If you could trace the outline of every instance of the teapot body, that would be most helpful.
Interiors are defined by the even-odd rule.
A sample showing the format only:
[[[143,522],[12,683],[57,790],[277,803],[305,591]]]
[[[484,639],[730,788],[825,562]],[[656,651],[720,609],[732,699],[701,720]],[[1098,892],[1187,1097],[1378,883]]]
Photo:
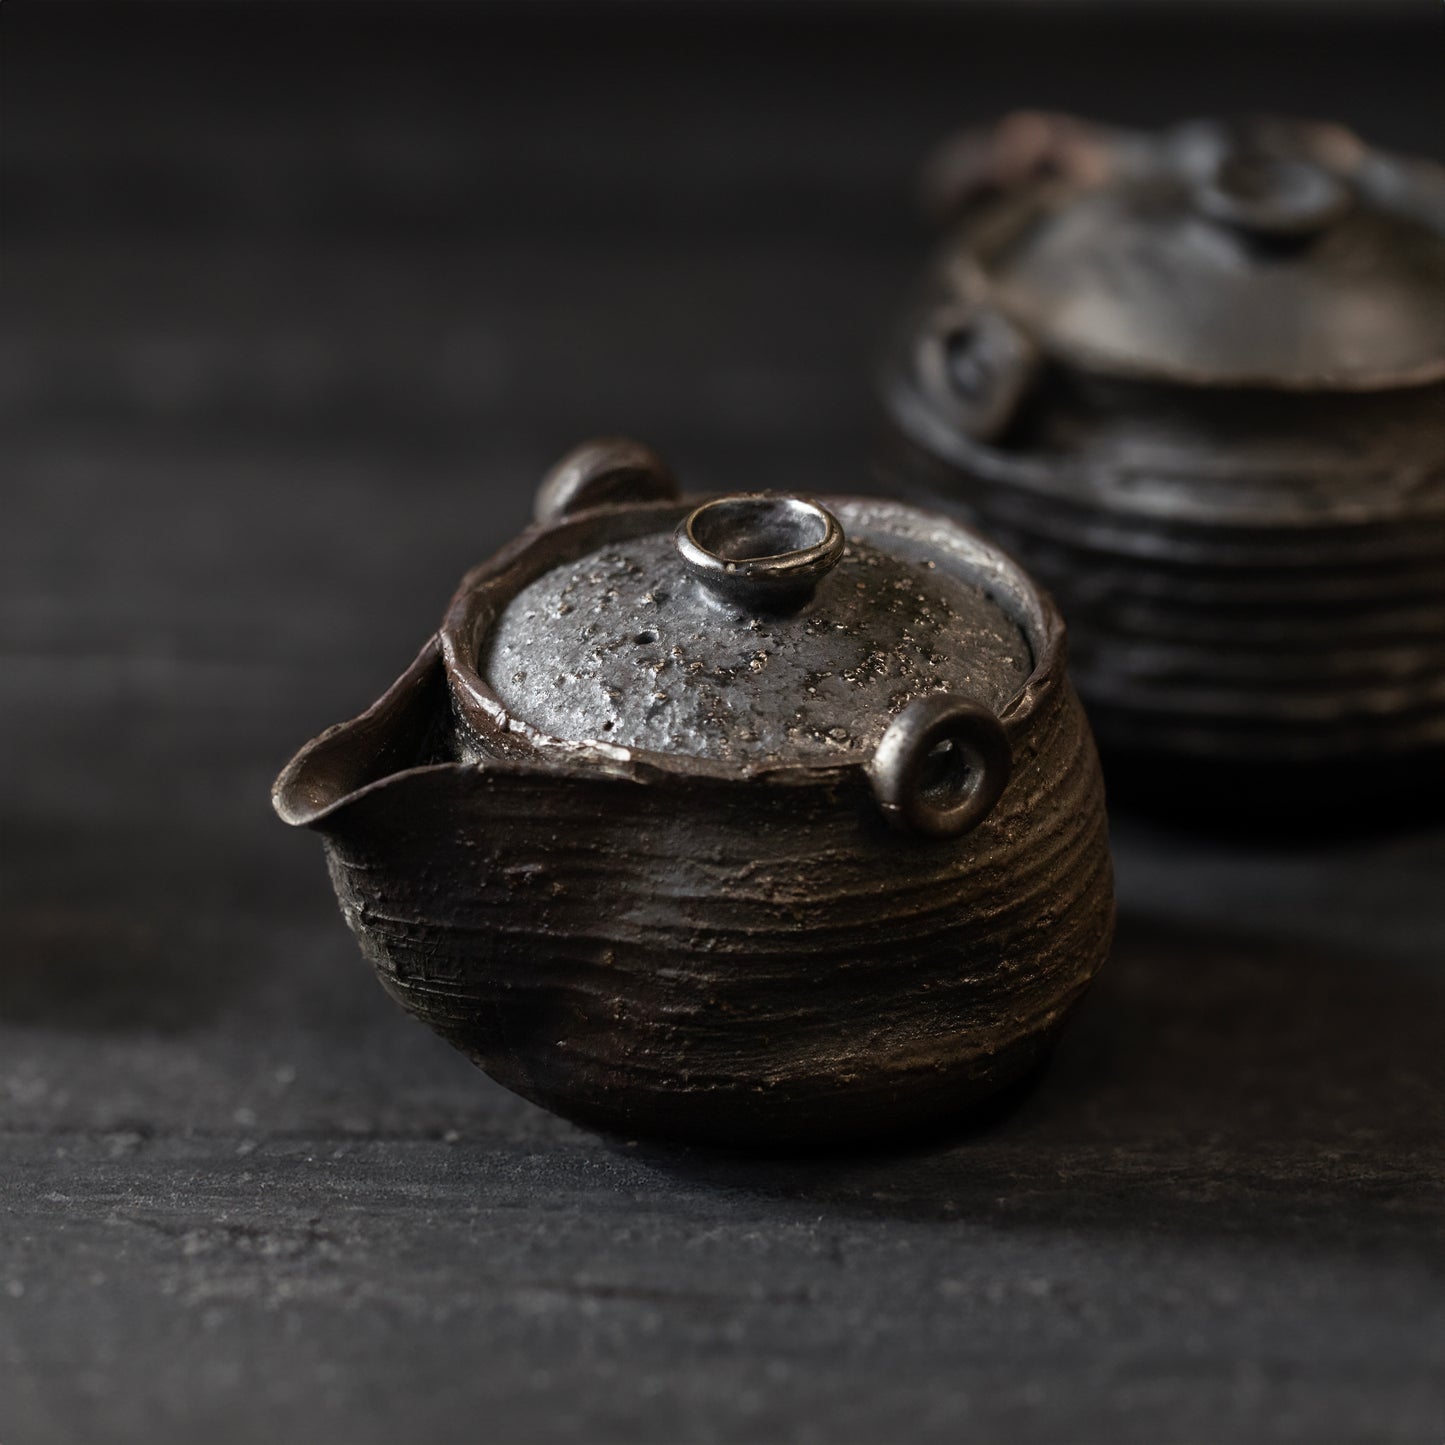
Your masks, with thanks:
[[[1101,777],[1083,712],[1065,677],[1055,678],[1008,728],[1016,762],[1006,793],[979,827],[952,841],[902,837],[883,820],[857,773],[837,772],[806,781],[614,776],[509,760],[435,761],[448,751],[440,666],[432,645],[378,710],[421,749],[318,821],[341,911],[384,987],[403,1006],[508,1088],[570,1119],[615,1132],[740,1145],[834,1144],[959,1121],[1039,1064],[1107,955],[1113,924],[1112,878]]]
[[[1404,435],[1389,473],[1350,472],[1351,452],[1341,449],[1326,481],[1302,465],[1286,497],[1276,470],[1262,486],[1257,474],[1225,464],[1155,476],[1146,484],[1099,469],[1085,482],[1074,465],[1027,459],[950,434],[920,445],[918,432],[891,431],[884,443],[884,470],[900,494],[946,507],[1021,558],[1060,602],[1070,626],[1071,669],[1107,765],[1112,793],[1151,808],[1242,825],[1310,826],[1333,819],[1345,824],[1440,808],[1445,802],[1445,465],[1420,458],[1428,426],[1445,421],[1445,386],[1390,397],[1330,399],[1268,396],[1213,398],[1231,413],[1220,428],[1217,456],[1226,457],[1253,413],[1263,446],[1279,441],[1281,422],[1319,417],[1338,429],[1341,410],[1358,414],[1360,430],[1380,439],[1391,429]]]

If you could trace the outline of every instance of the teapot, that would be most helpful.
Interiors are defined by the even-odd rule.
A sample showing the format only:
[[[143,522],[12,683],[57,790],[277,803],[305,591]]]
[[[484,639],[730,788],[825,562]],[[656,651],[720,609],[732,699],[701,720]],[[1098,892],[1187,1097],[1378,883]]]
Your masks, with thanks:
[[[341,911],[388,993],[509,1089],[566,1117],[612,1132],[744,1145],[845,1142],[959,1119],[1036,1068],[1106,957],[1113,925],[1112,877],[1101,776],[1089,728],[1065,673],[1065,629],[1053,605],[1012,560],[962,525],[893,501],[748,493],[685,500],[661,459],[637,442],[603,439],[569,454],[540,487],[535,525],[464,577],[435,636],[374,706],[307,743],[277,778],[272,800],[282,820],[320,833]]]
[[[1193,122],[1153,135],[1027,111],[956,139],[930,169],[933,205],[953,223],[890,347],[882,380],[890,490],[947,505],[1000,540],[1056,595],[1071,630],[1075,676],[1115,783],[1126,782],[1161,803],[1254,819],[1304,808],[1310,815],[1366,811],[1445,788],[1445,169],[1373,150],[1339,126],[1278,120]]]

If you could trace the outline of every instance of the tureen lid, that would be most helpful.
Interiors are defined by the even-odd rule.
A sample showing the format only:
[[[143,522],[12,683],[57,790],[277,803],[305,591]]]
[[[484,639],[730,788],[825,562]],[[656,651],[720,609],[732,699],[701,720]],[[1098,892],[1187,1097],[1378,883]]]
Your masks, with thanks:
[[[795,766],[863,765],[871,770],[906,742],[910,769],[929,752],[918,743],[957,735],[1007,772],[1007,746],[998,717],[1020,703],[1045,652],[1052,663],[1061,644],[1055,615],[1010,561],[956,523],[887,501],[743,493],[706,500],[665,498],[672,479],[634,443],[593,443],[566,460],[542,488],[542,524],[464,580],[441,631],[442,650],[459,713],[502,751],[514,744],[547,754],[626,762],[643,759],[697,771],[749,776]],[[629,458],[642,500],[618,506],[620,460]]]
[[[951,367],[968,369],[970,350],[982,350],[989,368],[1019,371],[1032,350],[1086,372],[1201,386],[1366,390],[1417,384],[1445,377],[1445,169],[1374,152],[1338,126],[1274,120],[1190,123],[1155,136],[1091,126],[1068,118],[1024,113],[983,135],[966,135],[934,165],[934,185],[963,221],[941,264],[940,282],[955,311]]]

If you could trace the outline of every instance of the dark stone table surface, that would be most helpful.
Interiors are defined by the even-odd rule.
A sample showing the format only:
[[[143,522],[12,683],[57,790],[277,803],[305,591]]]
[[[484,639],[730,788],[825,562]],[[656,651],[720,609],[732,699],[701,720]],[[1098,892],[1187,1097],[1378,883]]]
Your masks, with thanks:
[[[524,522],[533,484],[556,453],[599,430],[647,438],[697,487],[854,488],[868,484],[870,357],[928,239],[909,199],[916,160],[950,125],[1028,102],[1147,122],[1211,110],[1284,109],[1348,120],[1378,142],[1429,153],[1441,140],[1438,7],[1013,7],[451,8],[5,6],[4,332],[0,332],[0,746],[0,1441],[27,1442],[754,1441],[1440,1441],[1445,1434],[1445,830],[1283,842],[1202,837],[1121,816],[1115,829],[1121,914],[1117,952],[1040,1085],[986,1129],[890,1154],[754,1159],[596,1138],[507,1095],[384,999],[335,912],[315,838],[283,829],[268,807],[269,781],[296,744],[372,699],[433,626],[456,578]]]

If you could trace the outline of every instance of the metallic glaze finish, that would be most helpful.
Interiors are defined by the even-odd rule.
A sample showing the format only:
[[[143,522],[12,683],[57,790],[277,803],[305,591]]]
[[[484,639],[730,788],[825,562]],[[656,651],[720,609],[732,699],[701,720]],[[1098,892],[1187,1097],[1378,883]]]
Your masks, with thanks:
[[[934,169],[935,191],[962,215],[888,361],[883,388],[892,434],[884,468],[899,491],[946,501],[1020,557],[1057,596],[1071,627],[1073,673],[1105,753],[1131,768],[1155,801],[1252,817],[1293,809],[1356,816],[1401,796],[1445,793],[1445,346],[1445,171],[1373,152],[1339,128],[1266,122],[1240,132],[1202,122],[1156,138],[1055,117],[1022,116],[962,142]]]
[[[811,597],[790,596],[784,611],[767,581],[761,598],[748,594],[757,576],[715,597],[715,579],[696,580],[673,535],[677,516],[690,516],[687,502],[634,507],[573,529],[583,552],[522,581],[538,564],[535,548],[504,578],[476,574],[456,600],[444,631],[469,680],[458,696],[464,712],[472,683],[488,690],[516,728],[572,742],[595,740],[615,747],[770,763],[809,758],[825,761],[872,753],[890,719],[916,698],[946,690],[999,710],[1020,689],[1033,667],[1032,652],[1020,626],[990,594],[991,574],[966,552],[920,547],[890,530],[870,505],[837,502],[848,532],[825,574],[808,579]]]
[[[999,599],[1029,636],[1034,670],[993,720],[973,703],[934,693],[872,772],[863,760],[750,763],[595,746],[548,747],[501,730],[466,727],[438,638],[371,710],[309,743],[278,778],[272,797],[283,820],[321,832],[341,909],[385,987],[403,1005],[511,1089],[572,1119],[625,1133],[755,1145],[842,1142],[956,1120],[1032,1070],[1104,961],[1113,929],[1112,878],[1101,777],[1087,723],[1065,675],[1063,626],[1050,604],[1009,561],[960,528],[898,505],[828,501],[965,548],[988,563]],[[890,818],[887,789],[924,783],[919,764],[951,724],[983,769],[955,800],[968,814],[961,832]],[[575,514],[572,523],[535,529],[482,572],[507,578],[521,555],[540,546],[555,564],[576,553],[577,527],[615,526],[620,507]]]

